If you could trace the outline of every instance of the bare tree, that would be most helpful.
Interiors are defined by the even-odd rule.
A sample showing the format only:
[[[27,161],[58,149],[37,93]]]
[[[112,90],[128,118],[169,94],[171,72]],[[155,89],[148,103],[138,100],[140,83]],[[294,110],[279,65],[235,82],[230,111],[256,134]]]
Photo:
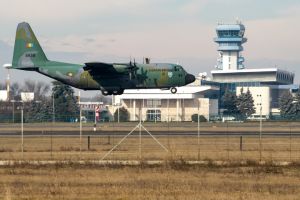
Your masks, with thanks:
[[[29,80],[25,80],[23,88],[24,92],[34,92],[35,96],[35,99],[40,99],[44,97],[49,93],[50,89],[50,85],[45,83],[41,81],[33,82],[35,81]]]
[[[98,95],[97,95],[91,98],[92,101],[103,102],[105,104],[109,103],[110,101],[111,103],[111,98],[110,97],[106,97],[101,94],[100,94]]]
[[[21,88],[19,84],[15,82],[11,84],[10,89],[10,94],[13,99],[18,100],[20,99]]]

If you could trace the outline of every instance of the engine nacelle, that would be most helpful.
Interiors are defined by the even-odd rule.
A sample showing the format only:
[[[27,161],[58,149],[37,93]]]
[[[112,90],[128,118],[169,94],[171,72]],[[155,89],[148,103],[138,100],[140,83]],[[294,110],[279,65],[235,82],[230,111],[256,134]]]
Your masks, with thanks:
[[[113,66],[116,71],[120,73],[128,73],[130,70],[129,66],[124,64],[114,64]]]

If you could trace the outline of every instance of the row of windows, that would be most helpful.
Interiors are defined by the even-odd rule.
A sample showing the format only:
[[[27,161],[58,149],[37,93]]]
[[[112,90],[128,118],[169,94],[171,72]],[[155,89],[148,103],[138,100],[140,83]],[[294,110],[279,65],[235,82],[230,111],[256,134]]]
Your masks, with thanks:
[[[285,73],[277,73],[277,79],[284,80],[288,80],[292,82],[293,82],[293,76],[289,74]]]
[[[236,83],[220,83],[220,86],[221,90],[225,90],[228,89],[232,91],[235,91],[236,89],[236,87],[258,87],[260,86],[260,82],[238,82]]]
[[[236,87],[257,87],[261,86],[261,83],[259,82],[244,82],[228,83],[223,83],[213,82],[202,80],[201,83],[201,85],[207,85],[216,86],[221,88],[221,91],[223,88],[223,90],[227,88],[233,90],[235,90]]]
[[[147,107],[160,107],[161,105],[161,100],[159,99],[148,99],[146,103]]]
[[[221,37],[242,37],[244,33],[244,31],[240,30],[242,31],[236,30],[219,30],[221,31],[217,31],[218,36]]]
[[[219,42],[219,46],[238,46],[239,44],[235,42],[227,42],[229,43],[226,42],[222,43],[224,42],[220,43]]]

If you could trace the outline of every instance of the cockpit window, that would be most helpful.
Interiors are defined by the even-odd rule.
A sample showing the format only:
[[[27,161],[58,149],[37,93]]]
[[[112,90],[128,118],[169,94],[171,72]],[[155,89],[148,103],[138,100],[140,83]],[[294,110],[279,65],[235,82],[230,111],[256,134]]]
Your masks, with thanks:
[[[174,71],[179,71],[179,66],[174,66]]]

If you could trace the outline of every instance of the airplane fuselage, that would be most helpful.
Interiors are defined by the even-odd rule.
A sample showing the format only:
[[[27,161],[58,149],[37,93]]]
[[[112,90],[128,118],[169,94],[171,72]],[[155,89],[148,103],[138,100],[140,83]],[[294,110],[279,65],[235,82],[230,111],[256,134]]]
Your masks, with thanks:
[[[101,90],[102,92],[106,91],[109,93],[116,93],[125,89],[136,89],[159,88],[168,89],[172,87],[186,85],[188,81],[193,82],[191,76],[189,81],[188,79],[188,75],[180,65],[164,63],[136,64],[137,70],[133,72],[127,69],[130,64],[112,64],[117,73],[113,75],[109,74],[108,75],[104,74],[91,75],[89,71],[84,69],[85,65],[81,65],[65,63],[49,61],[45,66],[36,68],[36,71],[42,74],[77,88],[85,90]]]

